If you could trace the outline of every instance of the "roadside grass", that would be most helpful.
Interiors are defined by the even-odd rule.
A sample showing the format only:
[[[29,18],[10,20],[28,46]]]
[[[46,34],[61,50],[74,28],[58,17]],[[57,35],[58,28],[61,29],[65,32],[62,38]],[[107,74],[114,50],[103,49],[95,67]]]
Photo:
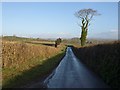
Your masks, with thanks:
[[[20,67],[19,69],[11,68],[12,69],[7,68],[3,71],[3,75],[5,72],[6,74],[9,73],[7,74],[11,73],[11,74],[15,73],[16,75],[11,77],[7,76],[10,78],[5,79],[4,83],[3,84],[3,88],[8,88],[19,87],[23,85],[23,86],[27,84],[33,80],[36,80],[37,78],[41,78],[48,74],[50,74],[52,71],[59,63],[64,56],[65,54],[66,53],[62,52],[61,53],[48,59],[43,61],[42,64],[39,63],[30,69],[26,70],[22,71],[24,72],[18,72],[20,71]],[[25,64],[21,66],[22,67],[24,67]]]
[[[41,78],[53,70],[59,62],[64,55],[65,50],[65,46],[62,44],[57,47],[59,48],[51,47],[44,45],[39,44],[39,45],[28,43],[23,42],[19,41],[11,41],[3,40],[2,45],[2,78],[3,78],[2,83],[3,88],[16,87],[18,87],[24,85],[28,83],[36,78],[41,77]]]
[[[120,56],[119,58],[120,50],[120,41],[118,41],[111,43],[101,44],[89,46],[77,48],[78,47],[73,47],[73,51],[77,58],[78,58],[84,63],[93,71],[101,77],[107,84],[113,88],[120,88],[120,84],[119,86],[120,82]]]
[[[7,67],[11,68],[9,67],[18,67],[19,69],[19,65],[25,63],[27,60],[27,62],[32,59],[40,58],[41,59],[45,59],[49,58],[54,55],[55,55],[59,52],[65,48],[65,46],[64,45],[60,45],[58,48],[52,47],[47,47],[49,46],[38,44],[40,45],[30,44],[22,42],[3,41],[2,44],[2,58],[3,68]]]

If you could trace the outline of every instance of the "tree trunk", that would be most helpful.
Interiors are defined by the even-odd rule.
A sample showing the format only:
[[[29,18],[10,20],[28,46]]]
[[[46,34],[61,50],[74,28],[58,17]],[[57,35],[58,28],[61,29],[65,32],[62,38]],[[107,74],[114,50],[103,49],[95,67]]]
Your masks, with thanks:
[[[88,31],[82,30],[81,36],[80,41],[81,39],[81,46],[84,46],[86,42],[87,32]]]
[[[84,46],[86,43],[87,33],[88,29],[88,25],[89,21],[87,19],[85,23],[84,21],[85,21],[83,18],[82,23],[83,26],[81,27],[82,29],[81,36],[80,41],[81,39],[81,46]]]

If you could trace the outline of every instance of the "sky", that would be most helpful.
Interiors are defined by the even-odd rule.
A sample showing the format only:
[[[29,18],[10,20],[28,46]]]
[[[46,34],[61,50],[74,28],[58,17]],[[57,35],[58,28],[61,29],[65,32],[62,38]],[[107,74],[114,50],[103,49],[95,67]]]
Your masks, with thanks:
[[[79,10],[89,8],[99,11],[97,12],[101,14],[102,15],[93,17],[93,19],[90,23],[88,35],[89,38],[100,38],[117,39],[118,37],[118,3],[116,2],[2,2],[2,4],[0,2],[0,6],[2,5],[2,34],[5,35],[12,35],[30,37],[49,38],[59,38],[59,37],[63,38],[67,38],[80,37],[81,29],[77,24],[77,23],[81,23],[79,19],[75,17],[74,13]]]
[[[118,2],[120,0],[0,0],[3,2]]]

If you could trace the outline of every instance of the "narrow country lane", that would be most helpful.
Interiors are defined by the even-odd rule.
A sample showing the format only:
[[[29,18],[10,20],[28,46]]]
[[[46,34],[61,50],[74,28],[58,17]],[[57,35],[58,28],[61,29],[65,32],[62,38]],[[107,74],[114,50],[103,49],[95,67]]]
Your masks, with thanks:
[[[44,82],[47,86],[47,88],[108,88],[108,86],[98,77],[92,72],[84,66],[85,65],[81,63],[80,60],[77,59],[75,55],[74,55],[72,50],[71,47],[68,47],[66,53],[65,57],[62,60],[58,66],[49,77],[46,78]]]

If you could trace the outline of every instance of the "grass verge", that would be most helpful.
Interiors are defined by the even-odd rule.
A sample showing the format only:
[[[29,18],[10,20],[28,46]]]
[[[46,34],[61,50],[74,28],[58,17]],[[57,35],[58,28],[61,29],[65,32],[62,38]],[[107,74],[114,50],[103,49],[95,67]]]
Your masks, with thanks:
[[[5,88],[9,88],[20,87],[25,85],[33,81],[33,80],[37,80],[37,78],[39,79],[48,74],[57,66],[61,59],[64,55],[65,49],[65,45],[59,45],[58,48],[53,47],[55,46],[50,46],[51,44],[51,42],[47,43],[49,42],[43,41],[45,42],[39,41],[32,43],[28,43],[17,40],[15,41],[4,40],[3,38],[2,45],[2,87]],[[36,44],[37,42],[37,46]]]
[[[8,88],[19,87],[23,85],[27,84],[33,80],[34,80],[41,77],[41,78],[46,75],[52,72],[52,71],[59,63],[64,56],[65,54],[65,52],[63,52],[55,56],[53,56],[53,57],[46,60],[41,64],[33,67],[30,69],[23,72],[19,72],[19,75],[17,75],[8,79],[7,78],[4,82],[6,83],[3,85],[3,88]],[[12,71],[12,72],[17,73],[18,73],[16,69],[12,68],[11,69],[7,68],[7,69],[3,71],[3,73],[8,72],[8,73]]]

